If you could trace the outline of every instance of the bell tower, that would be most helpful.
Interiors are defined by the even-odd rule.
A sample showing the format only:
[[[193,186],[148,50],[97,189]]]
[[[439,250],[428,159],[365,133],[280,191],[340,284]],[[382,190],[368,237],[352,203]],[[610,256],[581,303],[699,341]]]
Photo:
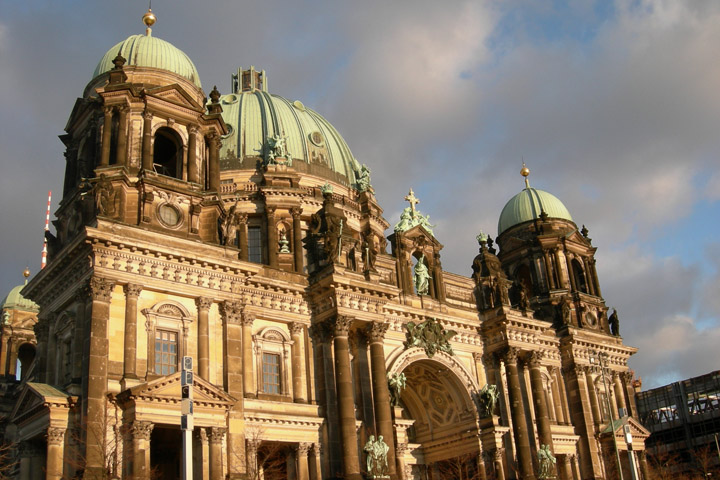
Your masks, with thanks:
[[[221,117],[220,94],[214,87],[207,102],[194,66],[185,54],[167,42],[152,36],[152,27],[157,19],[150,9],[143,17],[146,34],[132,36],[109,51],[97,67],[95,77],[86,88],[83,97],[77,100],[61,140],[66,144],[66,168],[63,197],[57,216],[57,238],[51,238],[50,253],[68,242],[84,226],[107,221],[139,226],[167,235],[198,239],[204,242],[218,242],[218,220],[222,209],[219,199],[219,152],[221,135],[227,134],[227,127]]]

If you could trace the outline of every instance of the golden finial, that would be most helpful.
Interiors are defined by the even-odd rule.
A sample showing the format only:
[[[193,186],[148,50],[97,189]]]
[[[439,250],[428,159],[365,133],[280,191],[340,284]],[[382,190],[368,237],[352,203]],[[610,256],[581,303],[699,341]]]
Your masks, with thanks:
[[[31,273],[28,267],[26,267],[23,272],[23,275],[25,279],[25,284],[27,284],[29,276],[31,275]]]
[[[529,188],[529,182],[528,177],[530,173],[530,169],[526,166],[525,162],[523,160],[522,167],[520,173],[524,178],[526,186],[526,188]]]
[[[156,23],[157,19],[156,15],[152,11],[151,7],[149,7],[147,12],[143,15],[142,20],[146,27],[146,36],[150,36],[152,30],[151,27]]]

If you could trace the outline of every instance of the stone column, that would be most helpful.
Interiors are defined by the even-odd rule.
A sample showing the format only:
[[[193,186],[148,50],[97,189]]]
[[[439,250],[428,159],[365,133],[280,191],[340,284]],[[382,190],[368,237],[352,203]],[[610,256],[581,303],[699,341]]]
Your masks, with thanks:
[[[306,378],[304,355],[304,327],[301,323],[293,322],[288,325],[293,343],[291,348],[292,368],[293,396],[293,400],[298,403],[307,403]]]
[[[583,257],[583,261],[585,268],[585,276],[588,288],[588,292],[592,295],[596,295],[595,290],[595,284],[590,265],[590,261],[587,257]]]
[[[259,472],[259,468],[257,456],[257,452],[261,442],[259,439],[246,439],[246,470],[250,479],[260,478]]]
[[[489,383],[486,377],[485,371],[483,363],[483,354],[479,352],[473,352],[473,358],[474,362],[476,371],[476,376],[478,384],[481,388],[488,383]]]
[[[276,207],[265,206],[266,211],[267,227],[267,239],[268,261],[269,266],[276,268],[278,267],[278,240],[275,216]]]
[[[367,334],[370,344],[373,400],[376,423],[376,434],[382,436],[384,442],[388,445],[387,460],[390,476],[394,475],[396,471],[394,434],[387,374],[385,365],[384,342],[384,336],[388,328],[388,324],[384,323],[373,322],[367,328]]]
[[[38,373],[39,381],[42,382],[47,383],[48,379],[47,370],[47,360],[48,356],[47,346],[48,342],[49,326],[52,320],[50,316],[43,315],[35,325],[33,328],[36,336],[37,344],[36,356],[37,362],[36,366]],[[5,371],[12,375],[15,374],[16,362],[10,361]],[[11,343],[8,343],[8,350],[12,350],[15,346]]]
[[[553,403],[555,411],[555,415],[557,423],[562,424],[566,423],[562,406],[562,401],[560,397],[559,382],[557,378],[557,367],[552,367],[551,374],[552,381],[551,384],[551,390],[553,398]]]
[[[622,409],[622,414],[617,417],[619,418],[622,416],[628,415],[627,409],[627,405],[625,399],[625,390],[623,387],[621,377],[618,372],[612,372],[612,376],[617,406],[618,410]]]
[[[129,106],[123,105],[118,108],[119,113],[118,122],[118,136],[117,140],[116,163],[118,165],[125,165],[129,166],[129,160],[127,154],[128,126],[127,115],[129,111]]]
[[[578,456],[575,454],[573,454],[569,456],[573,478],[577,480],[581,480],[582,479],[580,469],[579,461],[578,460]]]
[[[209,352],[210,348],[209,343],[209,310],[212,304],[212,299],[204,297],[196,298],[196,304],[198,311],[198,375],[204,380],[209,381]]]
[[[197,163],[197,138],[198,128],[195,126],[190,126],[187,128],[188,132],[188,166],[187,177],[189,182],[195,183],[199,183],[199,171]]]
[[[223,364],[223,383],[227,392],[239,401],[243,395],[242,348],[242,339],[241,322],[243,305],[239,302],[226,301],[220,304],[220,310],[223,326],[223,338],[225,357]],[[245,472],[245,466],[243,462],[239,462],[238,458],[243,458],[245,454],[243,402],[237,401],[230,409],[228,413],[227,457],[228,475],[230,479],[240,478]]]
[[[641,476],[643,480],[647,480],[651,479],[648,466],[647,457],[645,450],[639,450],[637,452],[639,460],[639,465]]]
[[[209,137],[209,163],[208,170],[209,178],[207,182],[210,191],[214,191],[219,192],[220,178],[219,153],[221,141],[217,133],[212,133]]]
[[[143,127],[142,150],[142,168],[149,171],[153,170],[152,138],[152,124],[153,114],[146,110],[143,114]]]
[[[310,473],[310,480],[322,480],[321,459],[321,448],[319,443],[313,443],[310,452],[310,461],[309,465]]]
[[[109,106],[104,106],[104,120],[101,150],[100,167],[109,166],[110,159],[112,136],[112,119],[114,108]]]
[[[575,432],[580,436],[578,447],[580,458],[580,467],[582,474],[582,478],[599,478],[603,476],[600,461],[600,454],[595,437],[595,432],[592,413],[586,380],[585,367],[575,364],[569,368],[568,387],[572,417],[572,423],[575,428]]]
[[[596,265],[596,261],[594,257],[589,260],[589,264],[591,268],[591,275],[594,286],[595,292],[598,297],[602,297],[602,295],[595,265]]]
[[[239,237],[238,238],[239,260],[248,261],[249,257],[248,252],[248,216],[247,214],[237,214],[236,218],[238,222],[237,228]]]
[[[200,453],[199,457],[200,461],[197,469],[200,473],[200,480],[209,480],[210,476],[209,471],[209,439],[205,428],[197,428],[197,436],[200,446]]]
[[[552,263],[551,265],[552,260],[551,259],[548,250],[543,250],[543,256],[546,272],[548,284],[548,289],[551,290],[556,288],[555,281],[553,274]]]
[[[405,467],[404,456],[408,449],[408,443],[398,443],[396,450],[396,469],[399,480],[413,480],[407,476],[405,472]]]
[[[299,273],[303,273],[303,256],[302,233],[301,221],[300,216],[302,212],[302,209],[298,207],[292,207],[291,212],[293,223],[293,251],[295,271]]]
[[[493,463],[495,474],[496,480],[505,480],[505,476],[503,462],[503,453],[504,453],[503,449],[495,449],[492,453],[493,459]]]
[[[597,393],[591,374],[590,367],[583,367],[589,398],[593,418],[596,425],[600,425],[603,421],[601,410]]]
[[[503,354],[503,360],[505,364],[511,408],[513,431],[518,458],[518,464],[521,478],[525,480],[529,479],[534,480],[535,476],[533,469],[533,458],[530,448],[528,428],[522,398],[522,393],[517,364],[517,356],[518,352],[514,347],[509,347]]]
[[[567,288],[567,284],[562,267],[562,262],[561,251],[560,247],[556,247],[553,251],[554,252],[555,260],[556,271],[558,284],[558,288],[562,289]]]
[[[354,478],[359,472],[359,465],[357,441],[355,409],[350,365],[348,336],[352,321],[351,317],[338,315],[332,323],[334,337],[333,341],[335,361],[335,376],[338,395],[338,411],[340,423],[343,464],[343,473],[348,478]]]
[[[46,436],[47,442],[46,480],[59,480],[63,478],[64,450],[65,428],[52,427],[48,427]]]
[[[253,358],[252,335],[252,326],[255,319],[254,314],[247,312],[242,312],[242,355],[243,359],[242,363],[243,371],[243,389],[245,397],[255,398],[256,394],[255,381],[253,374]]]
[[[210,446],[209,456],[210,476],[210,480],[224,480],[222,452],[223,441],[226,430],[226,428],[216,427],[212,427],[210,430],[209,440]]]
[[[626,396],[626,400],[628,411],[628,415],[637,415],[637,408],[635,396],[635,391],[632,385],[633,373],[629,371],[621,373],[621,378],[623,384]]]
[[[555,370],[558,383],[558,388],[563,411],[563,415],[566,424],[571,424],[571,416],[568,401],[567,394],[567,390],[562,370],[563,369],[557,368]]]
[[[90,317],[90,328],[85,340],[84,350],[87,358],[87,377],[83,381],[86,391],[87,437],[101,435],[105,428],[107,380],[107,364],[109,352],[108,327],[110,316],[110,304],[115,283],[101,277],[91,277],[89,285],[90,292],[92,299]],[[87,442],[85,455],[86,461],[85,472],[91,475],[99,475],[104,468],[104,453],[98,442]]]
[[[309,474],[308,453],[312,445],[311,443],[300,442],[296,447],[297,469],[297,480],[309,480],[310,476]]]
[[[574,269],[572,263],[572,259],[570,255],[567,254],[565,255],[569,278],[572,291],[578,291],[578,286],[576,285],[576,281],[574,273]]]
[[[130,478],[142,480],[149,480],[151,472],[150,463],[150,443],[151,433],[154,426],[151,422],[134,420],[130,425],[128,433],[130,445],[126,446],[125,452],[131,466],[127,471]]]
[[[142,286],[135,284],[126,284],[124,287],[124,292],[126,296],[125,311],[124,342],[124,361],[123,378],[128,379],[137,379],[136,361],[137,359],[137,308],[138,298],[142,290]]]
[[[542,379],[541,366],[542,352],[534,351],[529,355],[530,380],[539,440],[541,445],[548,445],[554,453],[554,447],[552,439],[552,434],[548,411]]]
[[[557,459],[557,463],[558,467],[557,469],[561,480],[573,480],[572,470],[571,469],[571,465],[567,455],[559,455]]]

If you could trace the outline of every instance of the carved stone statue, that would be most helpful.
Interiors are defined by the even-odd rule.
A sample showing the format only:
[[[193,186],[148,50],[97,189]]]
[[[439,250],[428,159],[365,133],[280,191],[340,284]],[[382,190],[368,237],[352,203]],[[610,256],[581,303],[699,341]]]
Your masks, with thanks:
[[[384,477],[388,470],[387,454],[389,450],[389,446],[383,441],[383,436],[380,434],[376,440],[374,435],[370,435],[363,449],[366,454],[366,461],[367,473],[373,478]]]
[[[276,133],[272,137],[268,137],[266,143],[267,161],[266,159],[267,164],[276,164],[278,163],[277,159],[284,159],[280,162],[291,167],[292,157],[286,150],[286,137]]]
[[[499,396],[496,385],[492,384],[486,384],[479,393],[480,413],[482,418],[484,418],[492,416],[497,404]]]
[[[519,308],[524,312],[530,309],[530,304],[528,290],[524,284],[520,282],[518,285],[519,299]]]
[[[424,255],[420,256],[414,269],[414,280],[416,292],[419,295],[427,295],[429,288],[429,281],[430,277],[429,272],[424,260]]]
[[[234,204],[227,212],[221,225],[222,239],[222,244],[228,246],[233,246],[235,243],[237,233],[238,221],[238,216],[237,209],[239,200],[239,196]]]
[[[406,387],[406,378],[405,374],[401,372],[393,374],[388,378],[388,384],[390,396],[390,401],[392,406],[398,406],[400,403],[400,399],[402,392]]]
[[[572,314],[570,300],[567,298],[565,298],[562,303],[561,309],[562,319],[564,325],[571,325],[571,318]]]
[[[370,182],[371,180],[370,175],[371,171],[367,166],[363,164],[357,178],[356,182],[358,191],[363,192],[368,191],[371,187]]]
[[[419,324],[413,322],[409,322],[405,325],[406,333],[406,338],[405,347],[408,348],[416,347],[424,349],[428,357],[432,358],[437,351],[441,351],[450,355],[454,354],[449,341],[457,332],[443,329],[441,325],[434,317]]]
[[[549,445],[544,444],[540,446],[540,447],[537,453],[538,457],[539,470],[538,479],[544,479],[555,478],[554,473],[554,467],[556,463],[556,460],[550,449]]]
[[[375,263],[378,252],[378,249],[376,245],[374,233],[368,231],[363,237],[362,249],[365,261],[365,270],[371,271],[375,271]]]
[[[111,183],[103,172],[92,186],[90,190],[82,194],[83,195],[92,194],[95,202],[95,211],[96,215],[109,216],[113,216],[115,213],[115,205],[116,193]]]
[[[617,313],[617,311],[613,306],[613,312],[608,319],[608,322],[611,334],[615,336],[619,336],[619,321]]]

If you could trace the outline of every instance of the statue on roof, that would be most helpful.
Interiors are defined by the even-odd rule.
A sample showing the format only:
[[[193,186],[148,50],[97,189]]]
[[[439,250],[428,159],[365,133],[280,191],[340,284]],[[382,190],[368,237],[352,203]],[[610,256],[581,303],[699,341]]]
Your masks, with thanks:
[[[286,144],[287,136],[276,133],[268,137],[266,143],[266,164],[272,165],[273,164],[281,164],[291,166],[292,162],[292,156],[287,150]]]
[[[414,270],[414,281],[417,295],[427,295],[429,288],[429,281],[430,277],[428,268],[425,263],[425,259],[424,254],[417,260]]]
[[[410,203],[410,206],[405,208],[401,214],[399,222],[395,225],[394,230],[396,232],[404,232],[418,225],[423,226],[427,232],[433,235],[433,229],[435,225],[430,224],[429,215],[422,215],[415,207],[419,201],[411,188],[409,193],[404,199]]]
[[[359,173],[356,181],[358,191],[363,192],[370,190],[372,188],[370,183],[371,179],[370,176],[371,170],[364,164],[363,164]]]
[[[611,334],[615,336],[619,336],[619,321],[617,313],[617,311],[613,306],[613,312],[608,319],[608,322]]]

